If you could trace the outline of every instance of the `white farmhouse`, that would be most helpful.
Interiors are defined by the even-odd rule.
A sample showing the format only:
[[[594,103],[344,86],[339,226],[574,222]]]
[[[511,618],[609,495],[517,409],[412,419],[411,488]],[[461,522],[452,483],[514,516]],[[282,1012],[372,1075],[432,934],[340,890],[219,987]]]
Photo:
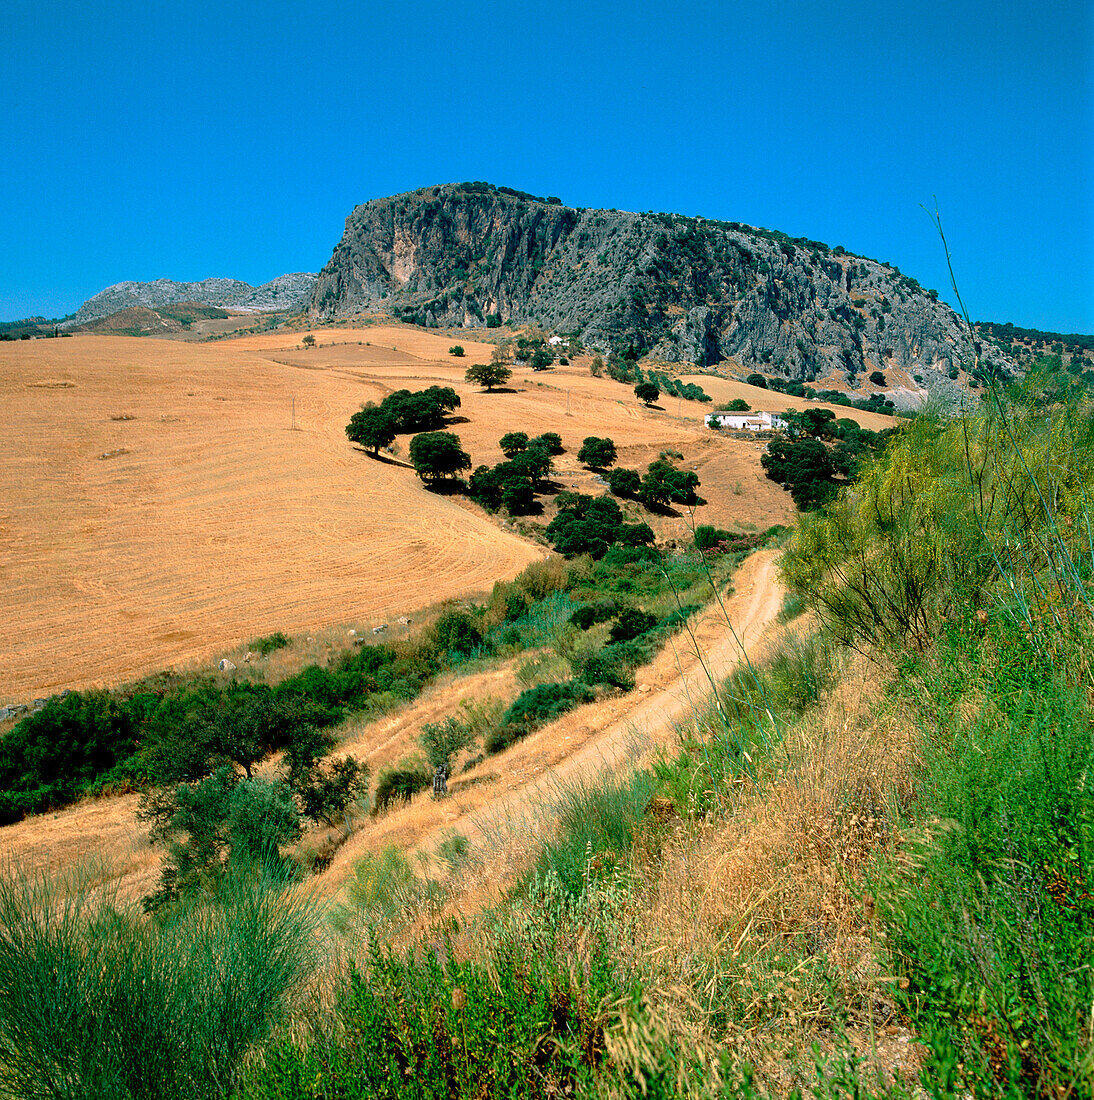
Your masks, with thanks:
[[[731,430],[756,432],[778,430],[786,427],[786,422],[781,416],[767,411],[737,412],[717,411],[706,415],[705,421],[707,427],[719,427]]]

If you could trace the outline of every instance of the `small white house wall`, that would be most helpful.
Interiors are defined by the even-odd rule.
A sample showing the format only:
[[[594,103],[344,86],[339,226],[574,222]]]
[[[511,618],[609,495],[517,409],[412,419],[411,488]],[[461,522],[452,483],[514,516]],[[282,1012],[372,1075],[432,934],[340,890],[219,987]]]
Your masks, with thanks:
[[[766,431],[784,428],[786,423],[782,418],[769,412],[734,413],[722,412],[708,413],[705,419],[707,427],[712,427],[717,424],[724,428],[740,431]]]

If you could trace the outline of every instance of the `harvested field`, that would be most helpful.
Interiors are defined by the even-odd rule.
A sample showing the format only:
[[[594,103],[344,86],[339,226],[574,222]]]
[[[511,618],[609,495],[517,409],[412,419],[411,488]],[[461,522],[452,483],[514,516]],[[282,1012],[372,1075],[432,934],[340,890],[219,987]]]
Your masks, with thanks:
[[[150,340],[87,336],[66,340],[21,342],[0,347],[0,402],[5,410],[0,543],[4,578],[0,598],[7,643],[0,652],[0,697],[17,700],[92,683],[115,683],[147,671],[213,657],[243,640],[279,629],[292,633],[349,620],[382,620],[449,597],[489,588],[496,579],[515,574],[542,552],[451,500],[426,492],[410,469],[369,460],[347,442],[343,428],[354,410],[381,390],[341,371],[314,376],[223,344],[204,346]],[[294,395],[297,431],[291,430]]]
[[[687,537],[692,522],[755,531],[792,518],[789,497],[761,476],[758,443],[716,438],[701,425],[708,406],[670,401],[665,409],[644,409],[628,386],[590,376],[584,364],[537,373],[518,365],[507,388],[488,394],[462,380],[468,364],[489,358],[490,345],[405,327],[377,326],[312,330],[320,347],[301,349],[302,333],[277,332],[206,344],[94,335],[0,345],[0,388],[7,445],[0,460],[6,492],[0,506],[0,555],[4,573],[0,604],[9,642],[0,653],[0,701],[20,701],[70,687],[116,683],[156,669],[210,661],[251,638],[276,630],[302,634],[342,623],[375,624],[444,599],[483,591],[544,553],[465,500],[428,493],[404,464],[408,437],[397,440],[397,461],[376,461],[348,443],[343,428],[357,408],[396,389],[451,384],[464,402],[450,428],[459,434],[475,465],[502,460],[497,441],[506,431],[558,431],[568,452],[556,459],[556,485],[598,494],[604,487],[575,457],[588,434],[614,438],[623,465],[644,466],[664,449],[677,450],[700,476],[707,505],[689,516],[646,517],[662,537]],[[447,354],[456,341],[466,347],[463,359]]]

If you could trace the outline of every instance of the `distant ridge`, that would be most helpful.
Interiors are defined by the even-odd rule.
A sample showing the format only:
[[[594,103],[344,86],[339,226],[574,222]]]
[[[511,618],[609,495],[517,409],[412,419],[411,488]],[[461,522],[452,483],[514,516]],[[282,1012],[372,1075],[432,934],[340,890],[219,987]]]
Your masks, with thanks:
[[[83,303],[77,311],[62,327],[70,328],[135,307],[152,308],[186,302],[244,311],[299,310],[305,308],[312,294],[317,277],[315,273],[293,273],[280,276],[258,287],[239,280],[220,278],[211,278],[195,282],[179,282],[163,279],[147,282],[126,281],[109,286]]]
[[[556,332],[580,334],[586,345],[604,351],[632,351],[665,361],[709,366],[731,359],[744,368],[801,381],[853,387],[856,379],[895,368],[921,389],[957,398],[959,371],[974,368],[974,355],[957,316],[938,296],[892,266],[820,242],[741,224],[680,215],[571,208],[558,201],[477,182],[439,185],[363,203],[348,216],[344,235],[318,278],[308,312],[313,320],[336,319],[378,309],[425,327],[538,323]],[[997,348],[985,347],[982,367],[1013,368],[1013,361]]]

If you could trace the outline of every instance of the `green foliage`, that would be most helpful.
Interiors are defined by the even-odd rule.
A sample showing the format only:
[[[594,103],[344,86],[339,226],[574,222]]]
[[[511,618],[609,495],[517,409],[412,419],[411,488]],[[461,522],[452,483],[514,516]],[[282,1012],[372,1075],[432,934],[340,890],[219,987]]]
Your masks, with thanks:
[[[1065,410],[1049,416],[1032,406],[1016,406],[1003,417],[998,407],[984,409],[978,416],[944,425],[918,419],[902,429],[858,479],[855,499],[841,497],[822,514],[802,522],[785,558],[784,570],[790,583],[843,639],[882,645],[910,640],[923,647],[939,635],[940,624],[962,605],[980,606],[997,583],[1019,600],[1017,613],[1029,619],[1043,569],[1051,570],[1055,583],[1073,588],[1083,552],[1077,513],[1090,498],[1094,432],[1089,419]]]
[[[569,621],[579,629],[586,632],[595,624],[612,619],[617,615],[620,609],[615,600],[609,600],[591,604],[585,604],[577,608],[572,614]]]
[[[381,447],[389,447],[397,433],[397,424],[391,412],[373,404],[368,404],[353,416],[345,429],[348,439],[372,450],[375,456]]]
[[[578,460],[593,469],[605,469],[614,464],[616,457],[616,448],[614,443],[610,438],[594,437],[586,437],[578,453]]]
[[[644,634],[657,625],[658,619],[656,615],[636,608],[624,608],[618,615],[610,630],[610,641],[614,643],[632,640]]]
[[[98,1100],[174,1100],[181,1096],[213,1100],[232,1093],[247,1054],[264,1042],[287,1015],[290,999],[313,969],[314,904],[309,898],[280,893],[248,876],[227,881],[217,900],[182,908],[160,921],[148,922],[89,882],[51,882],[0,876],[0,1086],[6,1095],[34,1100],[71,1100],[76,1097]]]
[[[392,921],[409,910],[420,899],[422,886],[404,854],[393,845],[387,844],[378,854],[366,853],[354,866],[354,874],[348,885],[347,892],[351,905],[374,920]]]
[[[344,814],[349,806],[363,800],[367,794],[370,774],[368,767],[349,755],[314,765],[291,785],[300,801],[302,813],[315,822],[332,825]]]
[[[620,929],[608,891],[571,896],[551,874],[531,887],[525,910],[493,926],[470,958],[446,938],[418,950],[394,951],[375,938],[362,970],[354,974],[338,1005],[337,1028],[298,1047],[286,1042],[256,1067],[244,1095],[259,1100],[290,1097],[306,1100],[467,1100],[488,1096],[538,1100],[546,1095],[582,1097],[597,1095],[608,1082],[617,1100],[670,1100],[681,1077],[690,1089],[703,1079],[698,1066],[689,1068],[683,1043],[670,1037],[666,1046],[645,1044],[634,1056],[613,1061],[606,1040],[609,1033],[651,1035],[648,1009],[627,954],[618,949],[629,933]]]
[[[870,372],[869,379],[872,384],[879,386],[886,386],[886,376],[880,369]]]
[[[453,831],[448,833],[439,843],[436,850],[437,858],[453,871],[466,861],[472,853],[472,845],[469,839],[464,834]]]
[[[537,347],[532,353],[530,360],[530,366],[533,371],[542,371],[550,367],[554,361],[554,356],[543,347]]]
[[[625,526],[621,509],[610,497],[593,498],[583,494],[563,493],[558,496],[559,511],[546,529],[546,535],[557,551],[567,557],[588,553],[594,558],[601,558],[609,547],[620,539]]]
[[[511,459],[528,448],[529,440],[528,433],[517,431],[504,434],[499,441],[499,446],[507,458]]]
[[[761,388],[767,388],[768,382],[764,375],[757,373],[751,373],[745,380],[747,384]]]
[[[565,449],[562,444],[561,436],[556,432],[545,432],[531,440],[530,444],[534,445],[539,444],[550,456],[557,456],[565,453]]]
[[[52,697],[42,709],[21,720],[0,742],[0,823],[7,824],[22,817],[66,804],[134,755],[139,746],[139,703],[132,706],[104,691],[90,691]]]
[[[423,481],[428,483],[452,479],[463,469],[470,469],[471,463],[470,456],[461,448],[459,436],[451,432],[433,431],[414,436],[410,443],[409,455],[416,471]]]
[[[382,769],[378,778],[374,796],[374,813],[381,813],[401,801],[409,801],[415,794],[429,786],[432,777],[421,768],[407,765]]]
[[[607,479],[609,490],[613,495],[621,497],[637,497],[641,489],[641,476],[636,470],[620,467],[616,467],[608,472]]]
[[[730,402],[727,406],[727,411],[732,412],[737,412],[746,413],[752,410],[747,401],[738,398]]]
[[[1089,699],[1079,676],[1089,650],[1089,630],[1059,632],[1051,625],[1037,637],[999,614],[975,635],[950,626],[937,648],[905,680],[906,704],[918,711],[932,736],[924,739],[926,771],[915,813],[915,875],[904,881],[888,875],[881,893],[892,950],[910,984],[902,998],[936,1057],[948,1050],[962,1071],[964,1090],[1009,1087],[1021,1095],[1045,1094],[1067,1081],[1079,1096],[1094,1087],[1088,1015],[1094,995],[1094,976],[1075,961],[1089,958],[1094,946],[1094,798],[1086,779],[1094,762]],[[1051,637],[1056,643],[1050,655],[1040,643]]]
[[[775,439],[769,442],[766,452],[760,458],[767,477],[789,491],[796,505],[803,509],[815,508],[833,499],[838,486],[829,450],[818,439],[807,438],[799,440]]]
[[[271,634],[253,640],[247,645],[248,649],[262,656],[266,656],[273,652],[291,646],[291,639],[280,630]]]
[[[643,382],[634,387],[636,397],[648,406],[653,405],[658,399],[661,393],[660,389],[655,383],[649,382]]]
[[[455,345],[449,348],[449,354],[454,357],[463,357],[465,353],[463,347],[459,345]]]
[[[277,779],[243,779],[228,767],[222,767],[201,780],[156,792],[142,801],[141,817],[152,822],[151,838],[166,848],[159,889],[146,899],[146,906],[153,910],[194,894],[217,892],[232,864],[245,866],[262,865],[275,870],[283,867],[279,848],[299,834],[301,816],[287,784]]]
[[[663,509],[674,503],[690,506],[700,505],[706,502],[695,493],[700,484],[697,474],[691,471],[682,471],[662,457],[651,464],[642,480],[640,495],[642,502],[651,509]]]
[[[454,757],[473,742],[474,735],[468,725],[455,717],[449,716],[440,722],[423,724],[418,740],[425,753],[427,762],[432,769],[443,767],[448,775]]]
[[[579,897],[590,879],[608,874],[627,861],[657,786],[656,778],[648,772],[638,771],[623,777],[604,777],[593,783],[580,783],[562,788],[556,808],[557,821],[549,839],[544,840],[536,865],[536,875],[556,877],[563,890],[572,897]]]
[[[473,618],[466,612],[454,609],[441,613],[432,629],[432,635],[438,650],[443,653],[452,653],[467,657],[483,646],[483,634]]]
[[[465,380],[470,384],[483,386],[489,391],[508,382],[512,376],[512,370],[500,362],[487,364],[474,364],[465,371]]]
[[[544,684],[525,690],[506,710],[500,726],[485,737],[484,749],[488,753],[497,753],[528,734],[537,726],[548,723],[574,707],[592,701],[594,693],[587,685],[575,680],[560,683]]]

